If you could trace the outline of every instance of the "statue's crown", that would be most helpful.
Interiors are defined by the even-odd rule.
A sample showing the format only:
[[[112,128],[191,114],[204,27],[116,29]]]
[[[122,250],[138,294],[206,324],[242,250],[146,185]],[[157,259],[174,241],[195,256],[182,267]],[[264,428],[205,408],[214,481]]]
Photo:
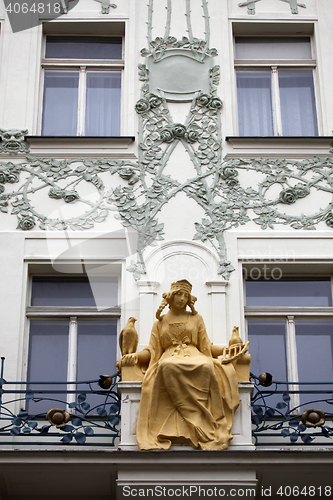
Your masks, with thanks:
[[[175,291],[182,290],[186,291],[189,294],[191,294],[192,287],[191,283],[187,280],[186,279],[182,279],[172,283],[171,286],[171,291]]]

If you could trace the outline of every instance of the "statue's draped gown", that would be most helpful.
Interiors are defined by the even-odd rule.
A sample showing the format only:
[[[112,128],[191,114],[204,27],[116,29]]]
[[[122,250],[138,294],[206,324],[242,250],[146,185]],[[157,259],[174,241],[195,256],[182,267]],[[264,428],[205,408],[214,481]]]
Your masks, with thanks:
[[[238,384],[235,370],[231,363],[222,365],[220,361],[212,358],[211,346],[202,317],[188,312],[187,321],[170,323],[166,315],[154,323],[148,348],[151,356],[149,366],[144,376],[137,428],[137,439],[140,449],[168,449],[172,443],[186,443],[197,449],[226,449],[232,437],[231,429],[234,412],[239,404]]]

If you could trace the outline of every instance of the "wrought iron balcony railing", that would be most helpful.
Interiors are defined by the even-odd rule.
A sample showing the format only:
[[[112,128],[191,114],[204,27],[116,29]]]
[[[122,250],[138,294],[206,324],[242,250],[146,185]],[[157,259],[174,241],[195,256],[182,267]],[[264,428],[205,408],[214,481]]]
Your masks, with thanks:
[[[98,379],[94,380],[74,382],[9,382],[4,379],[4,358],[1,359],[0,398],[0,446],[7,445],[43,445],[76,446],[80,445],[100,447],[105,446],[114,446],[116,439],[119,435],[120,398],[116,390],[116,385],[119,380],[120,371],[111,376],[102,376]]]
[[[66,446],[113,447],[120,434],[119,426],[120,400],[116,386],[120,379],[120,372],[94,380],[73,382],[10,382],[4,379],[4,358],[1,358],[0,391],[0,446],[41,446],[45,447]],[[322,446],[333,445],[333,382],[291,382],[273,381],[269,373],[258,376],[251,374],[255,387],[252,399],[252,411],[253,435],[256,446]]]
[[[271,375],[267,373],[256,376],[251,373],[251,377],[255,384],[254,393],[252,399],[252,418],[253,428],[252,433],[254,437],[256,446],[321,446],[333,445],[333,382],[295,382],[273,381]]]

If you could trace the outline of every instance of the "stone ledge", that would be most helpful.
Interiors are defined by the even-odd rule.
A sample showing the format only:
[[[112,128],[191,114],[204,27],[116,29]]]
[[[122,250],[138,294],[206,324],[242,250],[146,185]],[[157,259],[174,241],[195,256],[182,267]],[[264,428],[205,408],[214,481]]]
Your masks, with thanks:
[[[259,157],[263,156],[272,158],[276,157],[291,158],[307,158],[310,156],[329,156],[333,143],[333,136],[313,136],[309,137],[279,136],[262,137],[254,136],[225,136],[226,144],[225,151],[226,155],[225,159],[237,157]]]
[[[30,146],[30,155],[36,155],[46,157],[64,157],[66,158],[88,156],[95,157],[126,158],[136,159],[134,148],[135,138],[132,136],[106,137],[97,137],[77,136],[73,137],[35,136],[28,135],[24,137],[28,142]]]

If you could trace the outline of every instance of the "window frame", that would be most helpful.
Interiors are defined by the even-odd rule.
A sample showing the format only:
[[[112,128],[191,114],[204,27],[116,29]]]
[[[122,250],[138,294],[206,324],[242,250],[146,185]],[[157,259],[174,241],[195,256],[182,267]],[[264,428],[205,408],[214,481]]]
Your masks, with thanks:
[[[43,120],[43,104],[45,76],[45,70],[77,70],[79,73],[78,98],[77,128],[75,136],[66,136],[69,137],[85,137],[85,122],[86,100],[86,89],[87,71],[91,70],[100,71],[120,71],[121,75],[120,120],[119,126],[120,128],[119,136],[122,135],[123,83],[124,83],[124,56],[125,44],[124,35],[114,35],[99,33],[94,34],[66,33],[57,34],[51,33],[47,33],[43,35],[42,45],[41,70],[41,81],[39,102],[38,128],[40,136],[43,136],[42,132]],[[89,59],[55,58],[46,58],[46,40],[48,36],[57,37],[72,37],[73,39],[79,37],[91,37],[108,38],[112,37],[117,38],[121,38],[122,42],[122,59]]]
[[[28,371],[30,336],[30,324],[31,320],[65,320],[68,325],[68,348],[67,371],[67,391],[76,390],[76,385],[72,383],[77,381],[77,354],[78,320],[99,320],[104,319],[116,321],[116,360],[119,356],[119,349],[118,342],[121,312],[121,306],[110,307],[100,310],[95,306],[31,306],[32,288],[32,282],[34,277],[52,278],[56,276],[68,279],[79,277],[88,277],[88,275],[83,273],[77,274],[72,273],[40,272],[32,271],[28,276],[25,315],[25,336],[23,358],[23,380],[28,382]],[[121,271],[116,269],[110,276],[117,278],[117,290],[118,304],[120,304],[120,285]],[[76,395],[68,393],[66,402],[70,403],[75,401]]]
[[[239,118],[237,92],[237,71],[242,70],[271,70],[271,95],[272,115],[274,134],[266,137],[286,137],[282,132],[282,122],[280,96],[279,81],[278,74],[279,70],[297,69],[304,70],[311,70],[313,78],[314,98],[316,115],[317,129],[317,137],[321,136],[320,116],[318,82],[317,79],[317,60],[313,34],[307,33],[291,34],[287,33],[281,34],[276,33],[268,34],[256,34],[258,35],[248,34],[234,33],[233,40],[234,62],[235,95],[236,97],[236,114],[237,136],[242,137],[239,132]],[[236,59],[236,38],[244,38],[250,38],[309,38],[312,58],[308,59]],[[292,136],[296,138],[301,136]]]
[[[246,306],[246,277],[247,267],[244,266],[243,280],[244,306],[244,314],[247,337],[249,340],[248,331],[248,320],[275,319],[285,320],[285,335],[286,357],[287,383],[289,390],[296,391],[303,388],[298,385],[299,379],[296,338],[296,320],[304,320],[329,319],[333,320],[333,305],[328,307],[320,306],[309,307],[301,306]],[[284,274],[284,278],[305,279],[324,278],[322,277],[330,278],[332,297],[333,301],[333,274],[327,273],[322,275],[319,273],[315,275]],[[301,404],[300,399],[300,394],[290,393],[290,408],[296,408]],[[258,263],[259,266],[263,263]],[[261,374],[254,374],[258,376]]]

